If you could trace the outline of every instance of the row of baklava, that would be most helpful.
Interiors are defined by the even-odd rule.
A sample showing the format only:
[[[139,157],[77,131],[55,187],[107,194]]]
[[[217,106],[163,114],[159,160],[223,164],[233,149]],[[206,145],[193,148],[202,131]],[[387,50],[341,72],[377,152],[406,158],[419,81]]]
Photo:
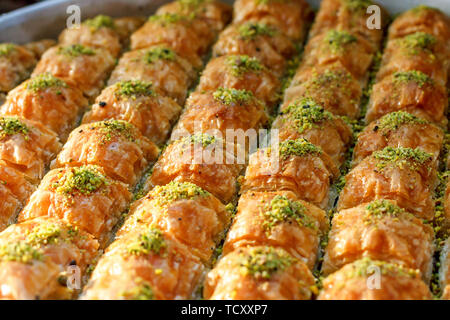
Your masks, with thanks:
[[[301,62],[284,97],[280,112],[273,123],[272,136],[277,136],[279,140],[251,154],[246,172],[241,185],[241,195],[234,220],[224,244],[222,257],[215,268],[208,274],[205,284],[205,298],[216,299],[311,299],[316,292],[313,271],[316,267],[321,239],[327,232],[329,224],[326,212],[332,205],[330,194],[331,183],[339,176],[339,168],[343,163],[352,139],[352,129],[342,116],[355,119],[359,116],[359,103],[369,68],[381,43],[382,30],[371,31],[365,28],[365,7],[355,6],[356,1],[344,0],[324,0],[314,22]]]
[[[368,104],[368,109],[365,118],[367,125],[358,136],[354,151],[351,171],[345,176],[345,184],[339,196],[336,213],[332,219],[332,225],[322,267],[322,274],[326,277],[319,299],[430,299],[432,295],[428,286],[433,270],[433,258],[435,250],[435,236],[432,224],[435,214],[434,196],[438,180],[438,169],[447,121],[447,84],[449,65],[450,20],[438,10],[421,5],[404,13],[395,19],[389,29],[388,38]]]
[[[237,181],[246,164],[248,148],[238,136],[267,127],[270,114],[278,103],[281,86],[280,78],[286,69],[287,61],[297,54],[295,42],[304,38],[306,27],[305,15],[309,13],[309,7],[302,1],[272,1],[240,0],[235,3],[233,23],[221,33],[213,49],[212,58],[203,72],[198,85],[187,100],[185,109],[172,133],[171,141],[157,162],[144,186],[144,192],[150,190],[142,199],[133,204],[129,216],[117,234],[116,239],[99,262],[85,291],[84,299],[152,298],[157,299],[182,299],[198,297],[205,271],[213,264],[219,244],[223,238],[232,218],[232,212],[226,204],[235,202],[238,190]]]
[[[124,54],[114,68],[119,52],[117,27],[111,18],[103,16],[82,23],[79,28],[65,30],[60,37],[60,45],[49,49],[43,56],[34,73],[38,74],[30,80],[39,83],[33,86],[24,86],[23,90],[36,88],[37,94],[33,97],[45,105],[33,104],[34,109],[40,108],[43,120],[65,102],[67,111],[71,107],[73,114],[82,109],[83,104],[73,103],[73,99],[64,93],[69,89],[78,90],[83,101],[95,101],[91,109],[83,118],[83,124],[71,132],[61,151],[51,165],[52,170],[48,172],[19,215],[18,222],[1,233],[0,260],[2,265],[1,284],[1,296],[6,299],[69,298],[74,296],[86,278],[88,267],[92,265],[108,243],[116,226],[132,201],[132,191],[151,162],[157,158],[159,150],[156,144],[164,142],[180,111],[188,90],[195,80],[197,70],[215,35],[205,38],[189,30],[192,25],[201,25],[204,30],[225,25],[230,14],[228,8],[213,3],[207,13],[217,13],[204,26],[205,2],[191,8],[191,3],[180,2],[180,13],[157,13],[131,36],[131,51]],[[53,116],[62,139],[73,128],[61,126],[65,111]],[[185,49],[180,42],[196,48],[195,56],[184,53]],[[114,69],[107,86],[95,100],[112,69]],[[51,97],[62,98],[56,103]],[[192,36],[197,41],[191,44]]]

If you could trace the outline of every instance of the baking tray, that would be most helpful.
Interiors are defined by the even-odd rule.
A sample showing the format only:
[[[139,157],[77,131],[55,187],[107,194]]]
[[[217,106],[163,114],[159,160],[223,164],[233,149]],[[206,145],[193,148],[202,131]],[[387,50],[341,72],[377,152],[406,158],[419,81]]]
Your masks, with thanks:
[[[66,11],[69,5],[78,5],[81,10],[81,21],[99,14],[106,14],[115,17],[134,15],[149,15],[155,12],[158,7],[165,3],[170,2],[170,0],[48,0],[43,2],[25,7],[0,16],[0,42],[8,42],[23,43],[44,38],[56,38],[59,33],[65,28],[68,15]],[[450,15],[450,0],[375,0],[382,5],[392,14],[398,13],[420,4],[424,4],[438,8]],[[316,9],[319,5],[321,0],[307,0]],[[221,0],[232,4],[234,0]]]

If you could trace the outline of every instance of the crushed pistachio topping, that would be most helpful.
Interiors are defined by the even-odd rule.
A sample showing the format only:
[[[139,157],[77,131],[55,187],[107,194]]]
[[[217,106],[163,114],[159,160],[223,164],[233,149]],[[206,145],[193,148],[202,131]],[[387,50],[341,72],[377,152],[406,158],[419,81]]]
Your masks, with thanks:
[[[260,23],[250,22],[241,25],[238,30],[241,39],[246,40],[253,40],[260,36],[265,36],[272,37],[277,33],[275,28],[269,25]]]
[[[246,90],[242,90],[225,88],[221,88],[217,89],[213,94],[214,99],[226,105],[245,105],[249,103],[254,97],[253,92]]]
[[[57,52],[58,54],[67,56],[72,57],[77,57],[82,55],[86,55],[90,56],[95,55],[95,51],[92,49],[84,46],[80,44],[75,44],[71,45],[62,47],[59,47]]]
[[[88,165],[79,167],[69,168],[61,176],[58,181],[54,183],[53,187],[57,193],[65,195],[72,195],[77,193],[85,195],[91,194],[97,191],[104,186],[108,185],[110,182],[104,174],[100,172],[98,166]]]
[[[371,0],[346,0],[345,5],[346,3],[347,8],[348,8],[353,11],[359,11],[361,10],[366,11],[368,7],[374,4]]]
[[[27,125],[15,117],[1,117],[0,120],[0,138],[3,138],[7,136],[11,136],[17,134],[21,134],[25,136],[27,138],[30,130]]]
[[[204,4],[212,2],[212,0],[177,0],[178,3],[184,6],[192,7],[196,8]]]
[[[384,169],[387,165],[392,164],[398,167],[408,166],[412,169],[417,170],[425,164],[432,160],[432,154],[426,152],[418,148],[413,149],[411,148],[397,147],[395,148],[391,147],[387,147],[382,150],[373,152],[373,155],[375,159],[379,160],[377,164],[378,169]]]
[[[422,72],[420,71],[414,70],[412,71],[398,72],[394,73],[394,82],[397,83],[402,83],[415,82],[419,87],[423,87],[427,84],[434,84],[433,80],[429,76]]]
[[[151,286],[148,282],[141,279],[140,278],[139,284],[131,290],[122,293],[122,296],[127,299],[132,300],[154,300],[155,298],[153,290]]]
[[[426,4],[422,4],[410,9],[410,13],[411,12],[415,14],[420,14],[424,12],[425,11],[435,11],[442,12],[439,9],[425,5]]]
[[[28,243],[24,241],[19,241],[17,242],[11,242],[0,246],[0,261],[15,261],[28,264],[32,263],[32,261],[37,260],[43,260],[43,256],[41,252],[37,249]]]
[[[373,129],[373,131],[380,131],[383,135],[387,135],[389,132],[394,131],[398,129],[403,125],[408,124],[427,124],[427,121],[409,113],[404,111],[397,111],[388,114],[379,119]]]
[[[395,276],[404,277],[408,277],[415,278],[420,276],[420,270],[410,269],[405,267],[397,264],[374,260],[366,257],[355,262],[350,265],[351,267],[346,275],[351,278],[356,277],[367,277],[373,275],[376,269],[381,271],[381,275],[388,276],[397,277]]]
[[[116,88],[115,95],[120,96],[134,97],[135,98],[139,96],[155,96],[155,91],[153,90],[153,86],[151,82],[145,82],[138,80],[126,80],[116,83],[115,86]]]
[[[167,24],[171,24],[176,23],[180,21],[186,20],[187,18],[186,16],[174,13],[163,13],[165,14],[161,14],[153,15],[149,17],[149,21],[154,22],[156,22],[164,25]]]
[[[165,240],[162,231],[155,227],[150,227],[147,231],[139,235],[138,236],[135,241],[130,244],[127,249],[128,253],[135,255],[147,255],[151,252],[158,254],[168,246]]]
[[[321,148],[311,143],[305,139],[297,139],[295,140],[286,140],[280,143],[279,147],[279,151],[280,155],[284,160],[291,156],[321,155],[322,153]]]
[[[58,78],[49,73],[43,73],[29,80],[26,85],[26,89],[34,92],[38,92],[45,89],[50,88],[67,88],[68,86],[66,82]]]
[[[176,53],[171,49],[164,47],[155,47],[148,50],[145,55],[145,61],[149,64],[151,64],[158,60],[165,60],[172,61],[176,59]]]
[[[308,98],[304,98],[296,101],[285,109],[279,114],[284,115],[292,122],[294,127],[299,133],[303,133],[305,131],[319,126],[319,124],[325,121],[334,119],[333,114],[325,110],[318,104],[313,100]]]
[[[215,144],[218,140],[217,138],[211,135],[203,133],[196,133],[198,134],[191,135],[180,139],[181,143],[188,144],[201,144],[204,149],[210,145]]]
[[[292,265],[296,260],[283,250],[270,247],[259,247],[249,249],[249,251],[241,254],[240,259],[240,270],[243,275],[250,275],[255,278],[270,279],[272,275],[283,270]]]
[[[380,200],[376,200],[370,203],[366,206],[366,212],[368,213],[368,217],[381,218],[387,216],[391,217],[392,218],[396,218],[400,216],[401,214],[405,214],[406,212],[405,210],[392,203],[393,202],[386,200],[382,199]]]
[[[407,52],[413,55],[418,54],[419,50],[420,51],[426,50],[431,51],[434,45],[436,44],[437,40],[433,35],[427,33],[421,32],[416,32],[398,40],[400,44],[403,48],[407,49]]]
[[[310,217],[306,214],[307,208],[300,202],[291,200],[284,196],[276,195],[265,207],[262,213],[265,220],[263,226],[268,232],[276,225],[283,222],[290,221],[296,221],[299,226],[308,227],[306,228],[316,229],[315,221]]]
[[[45,224],[40,224],[31,230],[27,235],[27,242],[32,245],[50,244],[57,243],[60,237],[62,232],[61,227],[53,223],[43,223]]]
[[[168,205],[172,202],[185,199],[188,200],[192,200],[201,197],[205,197],[211,194],[194,184],[189,182],[177,182],[173,181],[168,184],[164,186],[156,186],[148,195],[154,200],[158,206],[162,207]]]
[[[89,128],[96,128],[101,130],[104,135],[103,142],[110,141],[114,136],[119,137],[117,136],[123,137],[128,140],[134,142],[136,137],[135,131],[133,125],[126,121],[122,120],[109,120],[105,121],[102,121],[94,123]]]
[[[347,44],[353,43],[357,41],[357,38],[351,34],[345,31],[332,30],[327,33],[327,34],[324,39],[324,40],[328,45],[332,52],[336,53],[342,51]]]
[[[115,24],[114,20],[110,17],[105,15],[98,15],[92,19],[88,19],[84,21],[84,24],[92,28],[97,30],[101,28],[106,28],[115,29]]]
[[[0,44],[0,57],[2,56],[6,56],[10,54],[16,49],[16,45],[11,43],[2,43],[4,44]]]
[[[228,65],[231,69],[231,73],[235,76],[239,77],[246,73],[251,72],[258,72],[264,69],[263,65],[261,64],[259,60],[253,57],[250,57],[246,55],[232,55],[227,57],[226,61]]]

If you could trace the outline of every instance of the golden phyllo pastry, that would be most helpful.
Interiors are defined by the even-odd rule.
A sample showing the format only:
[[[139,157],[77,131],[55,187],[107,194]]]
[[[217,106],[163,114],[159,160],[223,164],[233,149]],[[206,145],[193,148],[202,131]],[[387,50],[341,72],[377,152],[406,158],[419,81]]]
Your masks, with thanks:
[[[30,74],[37,61],[34,52],[25,47],[10,43],[0,43],[0,92],[7,92],[11,90],[22,81],[26,79]]]
[[[313,205],[301,200],[293,193],[289,191],[263,192],[250,191],[243,194],[240,198],[235,218],[225,241],[223,251],[225,255],[240,248],[251,246],[268,245],[284,249],[292,256],[302,261],[312,270],[315,265],[318,253],[320,238],[328,229],[328,219],[324,211]]]
[[[55,169],[48,172],[35,192],[31,196],[29,201],[19,216],[19,223],[38,217],[54,217],[89,233],[99,240],[102,247],[108,242],[113,228],[127,208],[132,196],[125,184],[108,178],[100,167],[89,165],[85,166]]]
[[[107,175],[112,178],[128,184],[131,186],[135,185],[148,165],[157,158],[159,151],[158,147],[147,138],[142,136],[138,130],[128,122],[120,120],[109,120],[81,125],[70,134],[68,140],[52,165],[52,168],[65,167],[74,167],[91,164],[102,167]]]
[[[251,247],[241,248],[228,254],[221,259],[213,270],[209,272],[206,278],[203,295],[205,299],[220,300],[309,300],[312,295],[311,287],[315,284],[314,278],[306,265],[302,262],[294,258],[282,249],[278,249],[266,246]]]

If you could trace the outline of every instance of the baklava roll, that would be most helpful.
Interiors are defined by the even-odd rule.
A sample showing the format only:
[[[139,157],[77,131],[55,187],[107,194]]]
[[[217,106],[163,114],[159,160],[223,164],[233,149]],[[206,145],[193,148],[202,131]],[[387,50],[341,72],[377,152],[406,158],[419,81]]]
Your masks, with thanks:
[[[30,196],[35,190],[35,185],[31,183],[23,173],[10,166],[4,161],[0,160],[0,231],[6,228],[9,224],[14,223],[17,215],[24,205]]]
[[[302,41],[305,39],[307,30],[313,18],[313,11],[307,2],[303,0],[288,0],[284,1],[270,0],[265,1],[255,0],[237,0],[234,4],[233,8],[234,10],[234,23],[240,23],[252,21],[274,25],[278,28],[286,35],[296,41]]]
[[[83,283],[86,269],[94,260],[98,254],[99,244],[91,235],[69,224],[58,219],[46,218],[37,218],[10,226],[0,234],[0,299],[16,300],[65,299],[73,299]]]
[[[388,15],[385,9],[375,2],[370,0],[323,0],[311,30],[308,36],[311,38],[333,29],[345,30],[354,34],[358,34],[373,44],[377,48],[381,46],[384,30],[389,21]],[[369,28],[367,23],[370,17],[373,13],[367,13],[367,8],[372,5],[376,5],[380,10],[381,16],[380,27]]]
[[[414,149],[399,147],[395,148],[391,147],[387,147],[382,150],[374,152],[363,160],[345,176],[346,183],[340,195],[337,207],[338,211],[349,208],[352,208],[360,204],[379,199],[387,199],[396,201],[397,205],[412,213],[416,216],[423,219],[432,220],[434,216],[434,204],[433,197],[436,181],[436,165],[433,161],[433,155],[418,148]]]
[[[288,60],[292,59],[298,51],[293,41],[286,36],[278,29],[274,26],[256,22],[244,22],[240,24],[234,23],[227,27],[224,31],[220,33],[219,37],[213,48],[213,57],[225,55],[247,55],[256,58],[268,68],[274,72],[277,76],[281,77],[285,71]]]
[[[162,46],[154,46],[154,47],[125,53],[119,60],[118,64],[114,69],[108,82],[108,86],[120,81],[131,80],[137,80],[147,82],[151,82],[154,88],[160,91],[164,95],[176,100],[178,104],[183,105],[186,98],[188,89],[194,82],[197,77],[196,72],[191,64],[186,60],[177,55],[172,49]]]
[[[362,89],[360,84],[340,62],[333,63],[335,64],[308,68],[300,68],[294,77],[289,88],[284,92],[284,102],[280,108],[283,110],[299,98],[311,98],[319,104],[326,110],[334,114],[342,116],[346,116],[352,119],[357,119],[360,113],[360,98],[362,95]]]
[[[66,46],[77,44],[92,48],[97,48],[109,51],[113,57],[117,57],[122,49],[118,32],[116,32],[116,26],[114,21],[111,17],[103,15],[99,15],[94,18],[86,20],[82,23],[73,27],[64,29],[58,37],[59,45]]]
[[[172,133],[171,140],[176,140],[184,136],[201,132],[216,135],[224,139],[229,139],[227,129],[238,136],[238,131],[247,132],[251,130],[255,130],[255,135],[257,129],[265,127],[269,119],[265,104],[256,98],[251,91],[225,88],[220,88],[213,92],[193,92],[188,99],[186,103],[186,109],[180,118]]]
[[[339,175],[339,171],[329,156],[322,151],[322,149],[303,139],[287,140],[280,142],[278,149],[271,145],[267,148],[261,149],[249,156],[249,161],[244,180],[241,187],[241,192],[254,191],[292,191],[302,200],[310,202],[323,209],[328,207],[330,186],[333,179]]]
[[[172,142],[165,150],[152,169],[152,173],[148,181],[146,189],[149,189],[156,185],[165,185],[172,181],[183,182],[191,182],[209,192],[218,198],[224,203],[229,203],[236,197],[238,188],[236,180],[245,167],[245,155],[239,158],[238,150],[233,143],[228,143],[221,139],[207,134],[197,134],[188,136]]]
[[[320,300],[432,300],[432,295],[427,285],[421,279],[420,271],[395,264],[363,258],[345,266],[338,271],[325,278],[323,282],[323,289],[318,298]]]
[[[115,30],[119,35],[121,43],[123,48],[128,48],[131,34],[139,28],[146,22],[146,18],[142,16],[126,16],[124,17],[114,18]]]
[[[447,83],[448,70],[450,62],[447,48],[440,40],[431,34],[420,32],[416,32],[401,38],[393,39],[388,41],[386,49],[384,51],[381,67],[377,74],[377,81],[380,81],[386,77],[397,72],[412,71],[417,70],[427,75],[436,82],[443,86]]]
[[[280,114],[275,120],[272,125],[272,129],[277,129],[281,141],[303,138],[316,145],[322,148],[325,153],[329,155],[334,162],[336,167],[340,167],[345,160],[348,147],[352,141],[353,137],[352,128],[339,116],[334,115],[330,112],[324,110],[322,106],[318,104],[312,99],[299,99],[280,112]]]
[[[219,300],[307,300],[311,299],[312,293],[311,288],[315,283],[314,278],[312,274],[304,263],[294,258],[282,249],[264,246],[240,248],[221,258],[215,268],[207,274],[203,293],[204,299]]]
[[[105,49],[96,49],[77,44],[64,46],[59,45],[49,49],[43,54],[32,75],[33,77],[43,73],[49,73],[58,78],[65,80],[69,80],[75,84],[88,98],[92,99],[99,94],[104,85],[107,78],[115,65],[115,58]]]
[[[220,88],[231,88],[251,91],[255,97],[265,103],[271,110],[279,100],[280,96],[279,89],[281,85],[277,76],[267,68],[256,58],[245,55],[227,55],[210,60],[202,73],[199,84],[196,89],[197,92],[208,91],[215,91]]]
[[[215,37],[215,33],[208,24],[204,20],[196,19],[190,16],[170,13],[152,15],[142,27],[132,34],[131,39],[131,50],[147,48],[157,45],[161,45],[169,47],[179,55],[187,60],[193,65],[199,69],[202,65],[202,59],[207,52]]]
[[[130,209],[129,217],[116,235],[120,237],[135,230],[141,226],[153,226],[158,228],[164,233],[188,247],[191,253],[198,257],[206,264],[210,261],[217,245],[223,238],[226,229],[229,225],[231,220],[231,213],[216,197],[199,187],[189,182],[171,182],[164,186],[157,186],[153,189],[143,198],[135,202]]]
[[[149,163],[153,162],[157,158],[159,151],[158,147],[152,142],[141,134],[135,127],[126,121],[118,120],[109,120],[82,125],[74,130],[70,135],[62,150],[52,164],[52,168],[67,167],[76,167],[84,165],[96,165],[102,167],[107,175],[112,178],[133,186],[136,184]]]
[[[146,137],[155,143],[159,145],[165,142],[173,125],[178,118],[182,110],[181,106],[172,99],[161,94],[151,83],[137,80],[124,80],[107,87],[102,92],[96,99],[90,111],[85,114],[83,118],[83,123],[89,123],[114,119],[127,121],[134,126]]]
[[[407,11],[398,16],[393,22],[390,27],[388,36],[390,39],[401,38],[418,32],[422,32],[430,34],[437,38],[450,50],[449,39],[450,41],[450,19],[442,12],[439,9],[430,7],[425,5],[420,5]]]
[[[55,157],[62,147],[55,133],[40,124],[36,122],[15,117],[10,117],[0,117],[0,160],[5,162],[8,166],[23,173],[31,181],[37,183],[43,176],[51,160]]]
[[[235,218],[225,241],[223,249],[224,255],[244,247],[266,245],[283,249],[295,258],[301,260],[312,270],[316,264],[321,236],[328,232],[328,219],[324,211],[313,205],[299,199],[295,194],[290,191],[261,192],[250,191],[243,194],[240,198]]]
[[[353,156],[353,165],[356,165],[376,151],[382,150],[386,147],[420,148],[424,151],[433,155],[433,160],[437,161],[444,141],[444,133],[441,128],[423,119],[417,117],[405,111],[396,111],[388,114],[375,121],[372,122],[359,133]]]
[[[131,200],[132,195],[125,184],[108,178],[100,167],[90,165],[86,166],[55,169],[48,172],[41,182],[36,192],[33,193],[24,209],[19,215],[19,223],[38,217],[54,217],[89,233],[99,240],[102,247],[108,242],[113,228],[117,223]]]
[[[56,41],[51,39],[42,39],[44,40],[40,40],[32,42],[27,43],[23,45],[25,48],[33,52],[33,53],[38,61],[39,60],[44,52],[50,48],[56,45]]]
[[[195,20],[201,20],[206,22],[210,28],[212,28],[216,34],[225,28],[225,27],[230,21],[232,17],[232,6],[222,2],[214,0],[179,0],[170,2],[160,7],[156,12],[158,15],[170,13],[171,14],[177,14],[185,16],[189,16],[193,15]]]
[[[445,300],[450,300],[450,253],[449,255],[450,247],[450,238],[448,238],[443,248],[441,258],[441,266],[439,272],[440,279],[442,292],[442,296],[441,298]]]
[[[88,101],[74,83],[56,77],[48,73],[42,73],[24,82],[9,93],[4,105],[0,107],[0,114],[8,116],[15,116],[38,122],[55,132],[60,137],[61,141],[65,141],[70,132],[74,127],[79,119],[80,115],[88,106]]]
[[[372,63],[376,49],[373,44],[356,34],[340,30],[333,29],[325,33],[317,36],[309,40],[304,52],[301,65],[302,69],[307,68],[325,66],[338,61],[360,82],[362,87],[367,82],[368,76],[368,71]]]
[[[21,82],[27,78],[28,78],[37,62],[34,52],[22,46],[11,43],[0,43],[0,92],[6,93],[11,90]]]
[[[199,258],[189,252],[189,248],[158,228],[150,226],[142,226],[135,230],[114,241],[108,248],[97,264],[90,280],[86,286],[82,298],[88,300],[168,300],[193,299],[205,268]]]
[[[402,110],[428,120],[444,127],[448,122],[446,112],[448,104],[447,93],[447,88],[441,85],[425,74],[419,71],[413,71],[397,72],[392,75],[385,78],[373,86],[373,92],[370,99],[366,116],[366,122],[369,123],[379,118],[388,113]]]
[[[343,210],[335,214],[332,221],[332,227],[328,237],[328,242],[321,271],[326,275],[336,271],[345,265],[366,257],[376,260],[400,264],[406,267],[420,270],[423,277],[426,282],[430,280],[433,264],[434,242],[434,232],[432,227],[405,210],[399,207],[393,202],[386,200],[377,200],[349,209]]]

